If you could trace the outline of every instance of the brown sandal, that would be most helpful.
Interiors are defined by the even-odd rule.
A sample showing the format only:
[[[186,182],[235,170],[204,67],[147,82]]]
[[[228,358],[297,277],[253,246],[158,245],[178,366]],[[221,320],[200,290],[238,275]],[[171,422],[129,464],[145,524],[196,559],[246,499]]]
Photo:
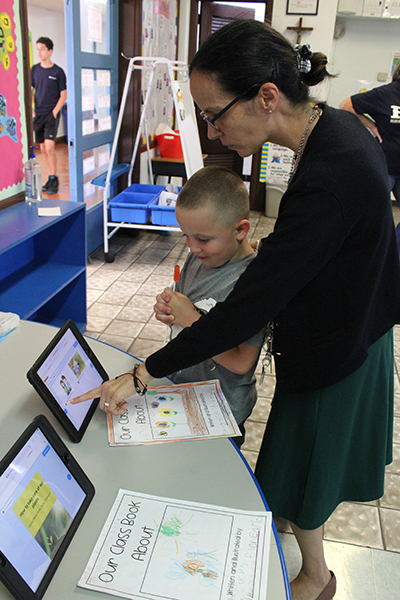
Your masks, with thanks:
[[[331,580],[316,599],[317,600],[333,600],[331,599],[335,596],[336,590],[336,579],[335,574],[331,571],[330,570],[331,576]]]

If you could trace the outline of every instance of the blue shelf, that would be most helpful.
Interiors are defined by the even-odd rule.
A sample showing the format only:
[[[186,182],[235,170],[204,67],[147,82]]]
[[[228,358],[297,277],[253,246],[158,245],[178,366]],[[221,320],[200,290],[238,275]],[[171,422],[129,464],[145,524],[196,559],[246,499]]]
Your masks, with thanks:
[[[110,183],[114,181],[118,178],[123,174],[129,171],[131,165],[126,163],[122,163],[113,167],[111,172]],[[93,184],[101,187],[105,187],[105,184],[107,175],[107,171],[100,174],[94,178],[91,182]]]
[[[68,319],[74,320],[83,332],[86,327],[87,318],[86,305],[86,208],[84,204],[65,201],[44,200],[39,204],[20,203],[0,211],[0,311],[17,313],[21,318],[60,326]],[[38,207],[59,208],[60,215],[48,217],[38,217]]]
[[[20,318],[28,319],[39,309],[73,281],[80,275],[85,273],[85,268],[76,266],[56,263],[47,263],[36,265],[29,264],[15,273],[12,274],[1,283],[6,283],[6,290],[0,292],[0,310],[4,312],[13,312],[19,314]]]

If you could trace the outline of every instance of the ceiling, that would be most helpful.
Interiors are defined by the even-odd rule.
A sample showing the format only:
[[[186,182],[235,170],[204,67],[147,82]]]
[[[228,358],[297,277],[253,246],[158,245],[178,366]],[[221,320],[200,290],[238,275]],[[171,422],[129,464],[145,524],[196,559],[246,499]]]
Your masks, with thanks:
[[[27,0],[27,3],[28,7],[31,5],[58,12],[63,13],[64,13],[64,0]]]

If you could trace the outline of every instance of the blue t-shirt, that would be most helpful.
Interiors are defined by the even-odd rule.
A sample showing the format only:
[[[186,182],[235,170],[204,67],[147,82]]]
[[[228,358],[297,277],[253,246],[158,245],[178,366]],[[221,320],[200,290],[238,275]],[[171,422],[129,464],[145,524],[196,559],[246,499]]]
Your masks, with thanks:
[[[66,77],[63,69],[55,64],[48,68],[44,68],[38,63],[33,66],[31,70],[31,84],[35,91],[35,115],[42,115],[49,114],[55,107],[60,97],[62,91],[66,90]]]
[[[351,96],[351,99],[354,110],[359,114],[367,114],[372,117],[375,122],[382,140],[381,147],[385,155],[389,174],[395,176],[400,175],[400,80],[396,80],[389,84],[377,87],[369,91]]]

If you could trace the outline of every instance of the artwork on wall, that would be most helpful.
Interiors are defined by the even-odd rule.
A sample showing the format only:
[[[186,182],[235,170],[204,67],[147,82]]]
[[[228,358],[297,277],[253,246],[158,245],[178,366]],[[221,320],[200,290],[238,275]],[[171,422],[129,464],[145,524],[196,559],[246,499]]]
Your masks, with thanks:
[[[396,69],[397,64],[400,60],[400,52],[395,52],[392,54],[390,67],[389,71],[389,75],[390,79],[392,78],[395,67]]]
[[[19,0],[2,0],[0,11],[0,154],[0,200],[16,195],[24,189],[23,165],[27,157],[27,147],[26,126],[24,106],[24,91],[21,25],[19,15]]]
[[[176,60],[177,46],[177,26],[178,4],[177,0],[143,0],[142,54],[145,57],[162,57],[173,61]],[[173,128],[174,102],[167,68],[160,64],[154,77],[153,84],[154,92],[151,96],[147,111],[148,136],[152,139],[159,124],[164,123]],[[142,92],[143,98],[149,86],[150,71],[144,71],[142,78]]]
[[[294,14],[295,15],[318,15],[318,6],[319,0],[287,0],[286,14],[290,15]]]

